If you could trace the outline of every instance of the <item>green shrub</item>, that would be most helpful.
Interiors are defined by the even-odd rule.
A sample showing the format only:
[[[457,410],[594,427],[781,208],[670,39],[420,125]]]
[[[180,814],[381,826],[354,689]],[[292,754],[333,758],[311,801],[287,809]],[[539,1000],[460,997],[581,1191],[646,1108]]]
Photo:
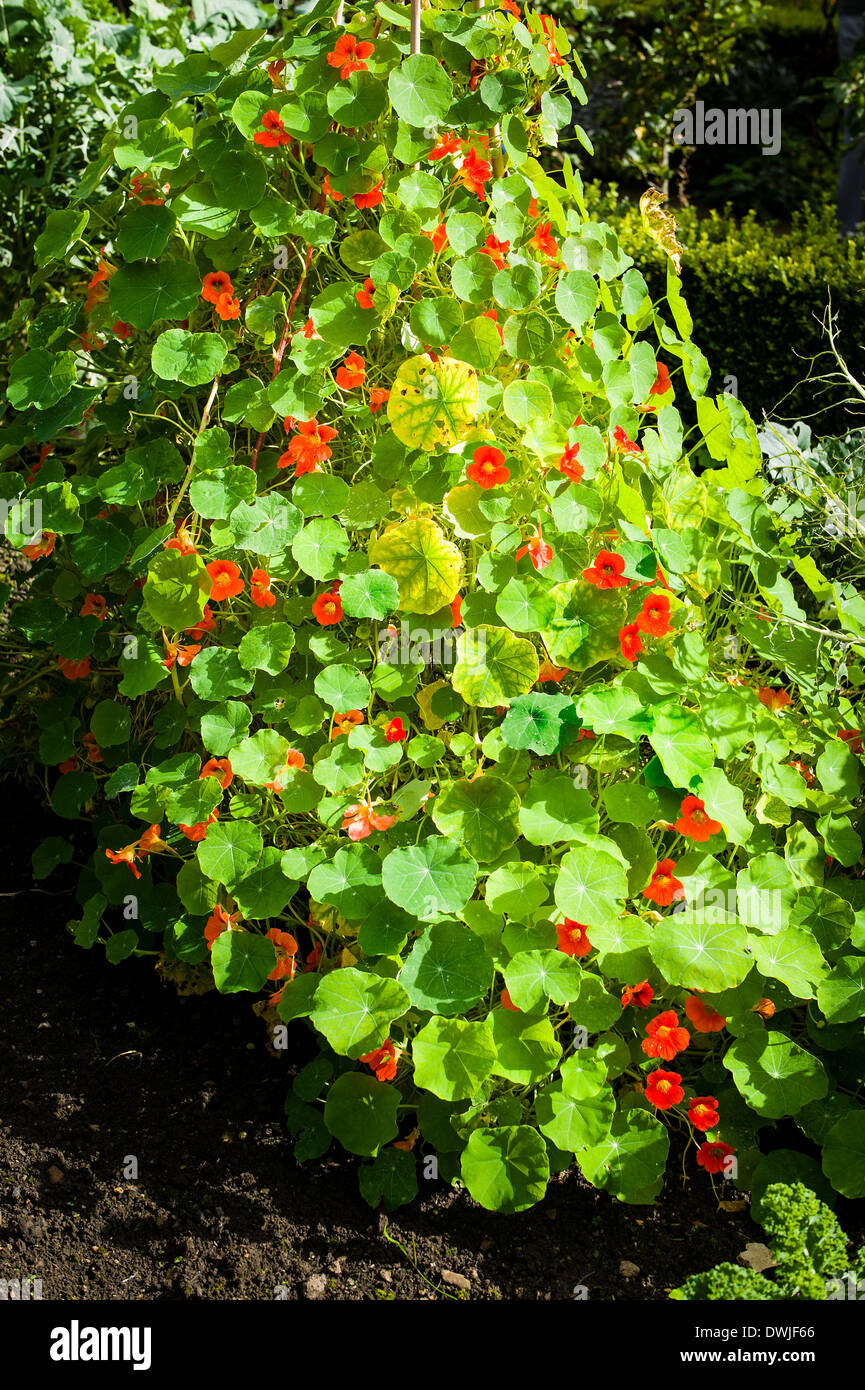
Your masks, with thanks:
[[[689,1277],[681,1287],[673,1291],[671,1298],[679,1300],[796,1300],[824,1301],[844,1296],[844,1277],[849,1271],[848,1242],[833,1212],[802,1183],[774,1183],[766,1190],[761,1203],[761,1221],[777,1265],[768,1275],[725,1262],[707,1272]]]
[[[861,596],[802,559],[765,502],[756,427],[732,394],[713,396],[676,271],[674,229],[659,208],[645,214],[670,259],[657,300],[611,230],[590,217],[570,162],[557,182],[539,164],[582,93],[564,35],[539,17],[434,5],[420,13],[420,52],[413,52],[407,7],[363,4],[345,29],[326,0],[279,39],[248,30],[153,75],[152,89],[124,108],[70,204],[52,213],[37,246],[39,303],[20,312],[0,447],[7,536],[35,565],[29,597],[10,609],[12,668],[2,691],[5,725],[32,717],[55,814],[90,826],[73,938],[116,962],[146,954],[172,975],[248,996],[281,1047],[305,1021],[321,1051],[295,1078],[285,1111],[299,1159],[322,1155],[334,1139],[360,1159],[363,1196],[396,1207],[417,1192],[416,1158],[494,1210],[520,1211],[541,1199],[551,1173],[577,1163],[588,1180],[628,1203],[650,1203],[662,1185],[671,1129],[689,1138],[690,1163],[746,1184],[759,1161],[758,1132],[785,1115],[822,1138],[825,1173],[837,1191],[865,1196],[862,1014],[865,894],[848,871],[862,855],[858,688],[865,637]],[[56,835],[33,854],[39,879],[73,851]]]
[[[714,211],[701,216],[692,208],[677,210],[680,238],[685,247],[682,282],[695,320],[701,324],[701,343],[719,390],[731,376],[739,396],[751,412],[788,420],[808,417],[819,434],[841,434],[850,426],[845,403],[849,393],[843,384],[834,390],[815,384],[834,363],[823,326],[829,306],[837,321],[839,344],[855,376],[865,375],[861,304],[865,295],[865,247],[857,243],[839,244],[833,208],[796,210],[788,231],[760,223],[754,214],[738,219]],[[654,296],[663,292],[664,255],[646,233],[638,209],[620,199],[615,188],[604,190],[594,183],[586,193],[592,213],[614,227],[624,249],[642,264]]]

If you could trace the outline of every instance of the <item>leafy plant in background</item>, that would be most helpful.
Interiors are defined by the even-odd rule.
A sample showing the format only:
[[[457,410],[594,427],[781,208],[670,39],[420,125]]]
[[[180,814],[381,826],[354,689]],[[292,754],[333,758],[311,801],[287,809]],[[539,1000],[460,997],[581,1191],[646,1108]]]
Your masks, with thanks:
[[[227,37],[235,27],[272,24],[274,13],[251,0],[195,0],[194,4],[148,0],[135,0],[123,14],[108,0],[13,0],[0,8],[0,118],[3,160],[0,175],[0,274],[6,287],[5,302],[10,313],[21,289],[30,283],[34,268],[31,248],[49,210],[72,194],[107,130],[114,125],[121,106],[146,88],[152,64],[179,60],[187,51],[200,51]]]
[[[33,708],[54,812],[91,826],[74,939],[115,961],[149,953],[177,979],[194,972],[225,993],[248,993],[273,1032],[306,1018],[321,1051],[295,1078],[286,1108],[298,1158],[317,1157],[335,1140],[360,1158],[363,1195],[393,1208],[417,1193],[417,1158],[490,1208],[516,1212],[541,1199],[551,1174],[576,1162],[587,1179],[627,1202],[649,1203],[661,1188],[671,1132],[686,1143],[692,1170],[760,1180],[759,1129],[787,1115],[822,1146],[826,1179],[846,1195],[865,1194],[862,1003],[865,894],[858,878],[861,766],[857,701],[865,606],[854,586],[827,579],[766,506],[756,428],[734,396],[707,396],[708,371],[680,291],[675,224],[649,199],[646,224],[668,258],[664,295],[655,300],[609,226],[588,216],[577,169],[551,179],[538,159],[569,121],[582,72],[559,26],[528,10],[380,4],[344,13],[326,0],[278,40],[250,30],[153,74],[153,89],[125,107],[69,206],[51,214],[36,247],[42,291],[10,366],[9,416],[0,434],[8,536],[35,565],[29,597],[8,614],[19,641],[3,691],[6,719]],[[36,848],[38,878],[74,853],[64,836]],[[687,436],[676,400],[697,414]]]
[[[848,1242],[834,1213],[803,1183],[775,1183],[768,1187],[762,1198],[759,1220],[765,1229],[776,1265],[766,1274],[730,1263],[722,1263],[708,1272],[691,1276],[670,1295],[675,1300],[740,1300],[759,1301],[795,1300],[824,1301],[848,1297],[859,1298],[857,1283],[863,1272],[865,1250],[859,1249],[852,1266],[846,1251]]]

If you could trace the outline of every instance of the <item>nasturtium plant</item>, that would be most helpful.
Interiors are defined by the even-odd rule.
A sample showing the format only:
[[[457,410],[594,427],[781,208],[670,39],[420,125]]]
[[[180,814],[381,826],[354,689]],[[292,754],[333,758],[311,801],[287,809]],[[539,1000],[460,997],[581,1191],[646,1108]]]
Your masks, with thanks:
[[[767,1124],[787,1118],[824,1144],[825,1177],[846,1196],[865,1196],[862,1084],[865,1073],[865,890],[852,869],[861,856],[864,602],[852,585],[799,562],[795,535],[767,505],[756,428],[734,394],[714,394],[678,283],[682,248],[655,195],[644,200],[647,226],[669,255],[666,296],[655,301],[609,225],[590,220],[571,158],[550,171],[546,153],[583,99],[582,67],[561,26],[517,5],[320,3],[275,36],[253,28],[154,75],[152,89],[121,110],[69,206],[51,214],[40,244],[46,261],[15,324],[0,449],[7,538],[31,564],[26,596],[8,605],[13,669],[4,687],[4,719],[31,731],[57,817],[88,826],[73,938],[117,960],[142,953],[252,999],[279,1049],[309,1029],[321,1052],[295,1079],[285,1112],[298,1160],[318,1158],[334,1140],[361,1159],[361,1191],[370,1202],[408,1202],[433,1171],[497,1211],[525,1210],[568,1165],[623,1202],[651,1203],[662,1185],[671,1127],[688,1136],[686,1163],[752,1185]],[[73,856],[69,837],[53,833],[33,854],[39,879]]]

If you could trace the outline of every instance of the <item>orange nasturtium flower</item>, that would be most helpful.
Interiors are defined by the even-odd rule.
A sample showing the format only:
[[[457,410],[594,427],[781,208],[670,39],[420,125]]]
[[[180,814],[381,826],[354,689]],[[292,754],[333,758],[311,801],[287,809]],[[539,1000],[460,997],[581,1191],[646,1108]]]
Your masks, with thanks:
[[[386,1081],[391,1080],[395,1077],[400,1054],[388,1038],[381,1047],[360,1057],[360,1061],[371,1068],[379,1081]]]
[[[276,110],[270,110],[263,113],[262,122],[263,129],[253,135],[254,142],[261,147],[272,148],[283,146],[291,143],[292,137],[286,132],[282,118]]]
[[[579,443],[567,446],[555,466],[560,471],[574,483],[580,483],[584,475],[584,467],[576,460],[580,447]]]
[[[492,165],[487,161],[481,159],[475,149],[470,148],[454,178],[463,184],[469,191],[474,193],[482,201],[486,201],[486,196],[484,184],[492,178]]]
[[[276,980],[283,978],[293,979],[296,966],[295,957],[298,949],[298,945],[294,937],[289,933],[277,928],[271,928],[265,935],[272,941],[276,950],[277,958],[276,964],[267,979]]]
[[[587,936],[587,927],[571,919],[565,918],[564,922],[556,927],[558,939],[557,944],[557,949],[570,956],[580,958],[588,955],[593,948]]]
[[[459,137],[453,132],[446,132],[442,135],[438,136],[435,145],[425,158],[431,162],[436,162],[459,153],[462,143]]]
[[[278,468],[289,467],[293,462],[297,476],[314,471],[318,465],[331,457],[332,451],[328,446],[330,441],[337,437],[336,429],[326,425],[319,425],[317,419],[296,422],[296,432],[289,442],[288,449],[280,457],[277,463]]]
[[[595,559],[593,565],[583,570],[583,578],[590,584],[603,590],[627,586],[628,581],[624,576],[625,560],[623,556],[606,550],[601,550]]]
[[[355,293],[355,298],[360,307],[367,309],[374,309],[373,298],[375,291],[374,283],[371,278],[367,277],[364,282],[363,288]]]
[[[674,1011],[668,1010],[658,1015],[647,1024],[646,1029],[647,1036],[641,1044],[642,1051],[649,1057],[660,1057],[666,1061],[671,1061],[678,1053],[686,1050],[690,1042],[690,1035],[687,1030],[679,1025],[678,1017]]]
[[[391,393],[389,389],[377,388],[370,392],[369,408],[372,413],[376,413],[389,400]]]
[[[240,594],[244,590],[245,584],[238,567],[235,563],[227,560],[218,560],[210,562],[206,567],[207,572],[213,582],[209,597],[210,601],[220,601]]]
[[[682,1078],[680,1074],[659,1069],[649,1073],[646,1084],[645,1093],[648,1100],[659,1109],[665,1110],[681,1102],[684,1096],[684,1091],[681,1085]]]
[[[623,452],[628,453],[639,453],[643,452],[639,444],[631,440],[626,434],[624,430],[621,426],[616,426],[614,430],[614,439],[616,447]]]
[[[521,13],[515,0],[499,0],[498,8],[503,11],[510,14],[517,20],[521,19]]]
[[[621,997],[621,1005],[623,1009],[632,1004],[638,1008],[648,1008],[654,996],[654,991],[647,979],[631,986],[627,986],[624,990]]]
[[[695,1030],[700,1033],[720,1032],[726,1025],[726,1018],[701,1000],[697,995],[692,994],[688,999],[685,1005],[685,1013]]]
[[[513,1011],[520,1012],[518,1008],[512,1001],[509,991],[505,988],[503,988],[500,994],[500,1003],[502,1008]]]
[[[333,50],[326,55],[329,66],[340,68],[340,79],[345,80],[353,71],[367,71],[366,60],[374,53],[374,44],[368,41],[358,41],[354,34],[345,33],[336,40]]]
[[[179,824],[179,828],[186,838],[193,842],[200,842],[206,838],[207,829],[209,825],[219,819],[219,812],[216,808],[204,822],[199,822],[193,825]]]
[[[141,875],[134,862],[136,858],[142,862],[149,853],[167,851],[168,847],[160,837],[160,825],[156,823],[148,827],[137,840],[116,851],[107,848],[105,852],[107,858],[113,863],[126,863],[131,870],[134,876],[138,879]]]
[[[758,697],[761,703],[772,712],[777,712],[791,704],[791,697],[785,690],[760,687]]]
[[[204,928],[204,935],[210,951],[217,937],[227,930],[233,930],[235,923],[240,916],[239,910],[231,914],[220,904],[216,904]]]
[[[276,602],[276,597],[271,591],[271,578],[267,572],[260,568],[255,568],[252,573],[250,583],[250,596],[254,605],[260,608],[274,607]]]
[[[556,667],[550,660],[546,660],[539,666],[539,672],[536,684],[547,682],[559,683],[569,672],[569,668],[563,667]]]
[[[395,716],[388,724],[383,727],[383,731],[386,741],[390,743],[400,742],[408,737],[408,732],[405,728],[402,723],[401,717]]]
[[[497,269],[501,270],[505,268],[505,259],[509,253],[511,244],[509,240],[503,241],[497,239],[493,234],[489,234],[483,246],[479,248],[479,253],[488,255]]]
[[[638,629],[645,634],[656,637],[665,637],[672,631],[669,623],[670,611],[670,599],[664,594],[652,594],[644,599],[642,610],[637,616],[635,621]]]
[[[505,464],[505,454],[495,446],[484,445],[474,450],[472,463],[467,466],[466,473],[468,478],[484,489],[496,487],[505,484],[510,478],[510,471]]]
[[[537,531],[529,540],[527,544],[518,549],[515,555],[515,560],[519,561],[522,557],[528,554],[532,564],[536,571],[540,571],[552,562],[554,553],[552,548],[543,538],[540,527]]]
[[[56,541],[56,534],[52,531],[43,531],[37,541],[24,547],[22,552],[26,558],[32,560],[49,556],[53,552]]]
[[[203,278],[201,296],[206,301],[214,305],[221,294],[233,295],[234,291],[231,279],[227,273],[222,271],[216,271],[206,274]]]
[[[236,320],[240,317],[241,311],[240,304],[237,298],[233,296],[231,292],[226,292],[218,296],[215,303],[215,310],[219,318],[224,321]]]
[[[635,661],[638,655],[643,649],[642,641],[636,623],[626,624],[618,633],[621,653],[626,660],[631,662]]]
[[[171,672],[175,664],[181,667],[188,667],[201,650],[201,643],[184,644],[169,641],[163,630],[163,640],[166,654],[162,664]]]
[[[57,657],[57,665],[66,679],[71,680],[84,679],[90,674],[90,658],[86,657],[80,660],[76,660],[69,658]]]
[[[83,603],[79,611],[80,616],[96,616],[100,622],[104,621],[106,615],[107,601],[104,596],[92,593],[87,593]]]
[[[688,1102],[688,1120],[696,1128],[703,1132],[716,1128],[719,1122],[718,1103],[717,1098],[710,1096],[691,1097]]]
[[[697,1164],[703,1168],[709,1174],[717,1174],[726,1171],[729,1160],[735,1152],[734,1148],[726,1142],[719,1141],[713,1143],[705,1142],[700,1146],[696,1158]]]
[[[385,831],[395,822],[395,816],[375,812],[369,802],[350,805],[345,809],[343,822],[340,828],[346,831],[353,842],[366,838],[374,831]]]
[[[354,709],[343,713],[335,712],[333,717],[334,727],[331,736],[331,741],[343,734],[350,732],[351,728],[364,723],[364,716],[361,710]]]
[[[551,234],[551,222],[539,222],[528,244],[550,259],[558,259],[559,250],[558,243]]]
[[[363,360],[356,352],[351,352],[346,357],[343,364],[338,367],[335,374],[337,384],[344,389],[353,389],[363,384],[365,377],[365,365]]]
[[[96,764],[103,762],[103,756],[95,737],[91,732],[86,732],[82,738],[82,742],[90,762]]]
[[[223,789],[227,789],[233,781],[233,770],[229,758],[220,758],[212,757],[203,764],[199,776],[199,780],[212,776],[218,778]]]
[[[424,230],[421,234],[431,240],[435,254],[438,255],[444,248],[448,242],[445,222],[441,222],[432,231]]]
[[[330,590],[316,598],[312,605],[312,613],[319,625],[334,625],[342,621],[343,615],[342,602],[336,590]]]
[[[371,189],[365,192],[359,192],[352,195],[352,200],[355,206],[359,209],[371,208],[376,206],[383,201],[383,179]]]
[[[689,837],[697,842],[704,842],[713,835],[722,831],[723,827],[721,823],[712,819],[706,811],[704,800],[690,794],[681,802],[680,815],[674,827],[680,835]]]
[[[684,887],[680,881],[674,877],[675,862],[669,858],[657,863],[652,875],[650,882],[642,891],[643,896],[661,906],[669,906],[675,901],[684,899]]]

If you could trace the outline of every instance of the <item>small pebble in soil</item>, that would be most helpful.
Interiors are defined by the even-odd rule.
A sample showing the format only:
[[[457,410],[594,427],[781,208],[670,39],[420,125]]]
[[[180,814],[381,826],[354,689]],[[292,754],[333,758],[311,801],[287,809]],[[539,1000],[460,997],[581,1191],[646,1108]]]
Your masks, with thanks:
[[[305,1298],[314,1300],[322,1298],[326,1294],[327,1288],[327,1282],[326,1277],[322,1274],[316,1274],[308,1277],[305,1282],[304,1287]]]
[[[619,1266],[620,1273],[625,1279],[630,1279],[636,1276],[640,1273],[640,1268],[634,1262],[627,1260],[621,1260]]]
[[[441,1270],[441,1277],[443,1282],[456,1287],[467,1290],[471,1288],[470,1280],[464,1276],[456,1272],[448,1270]]]

